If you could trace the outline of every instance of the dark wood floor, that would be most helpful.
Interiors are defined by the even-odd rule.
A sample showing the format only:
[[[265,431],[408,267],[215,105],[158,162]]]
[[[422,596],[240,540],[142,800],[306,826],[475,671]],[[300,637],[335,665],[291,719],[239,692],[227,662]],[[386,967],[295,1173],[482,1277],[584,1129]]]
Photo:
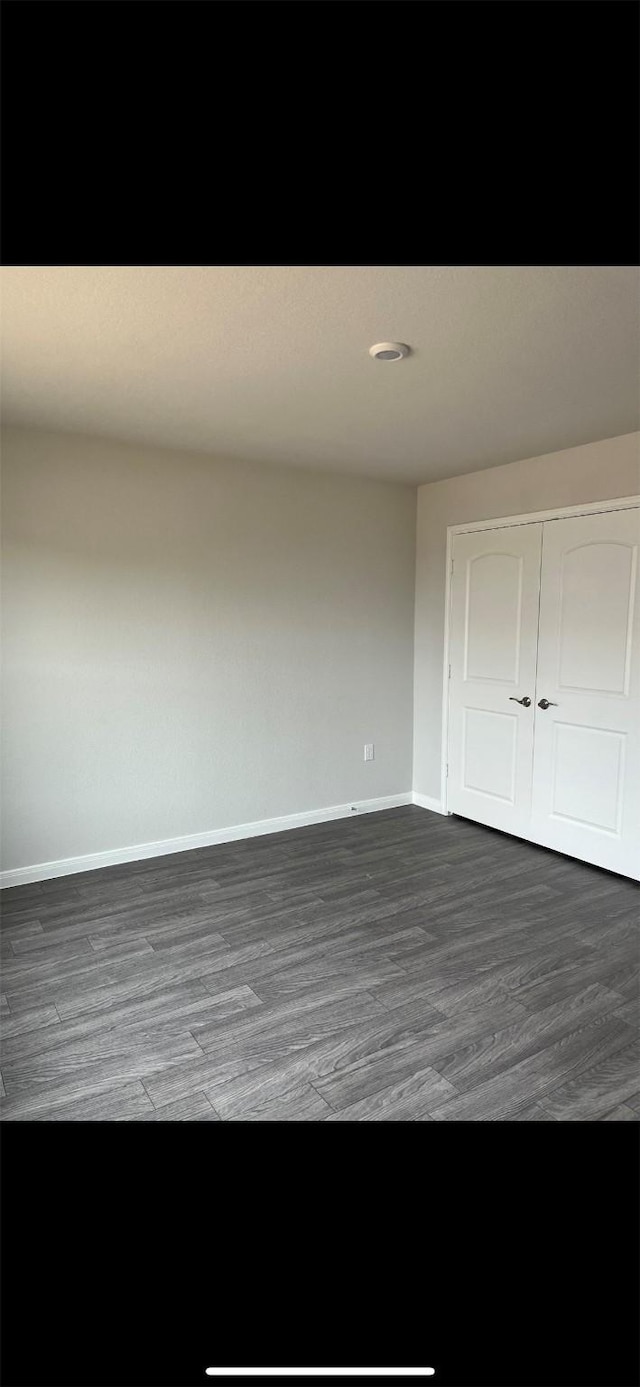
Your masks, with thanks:
[[[15,888],[2,895],[2,1115],[5,1120],[640,1120],[638,889],[633,883],[466,821],[409,807]]]

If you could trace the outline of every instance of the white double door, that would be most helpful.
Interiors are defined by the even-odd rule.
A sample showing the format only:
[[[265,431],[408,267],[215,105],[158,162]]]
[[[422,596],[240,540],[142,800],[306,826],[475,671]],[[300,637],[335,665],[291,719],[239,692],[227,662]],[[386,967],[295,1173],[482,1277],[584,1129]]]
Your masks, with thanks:
[[[447,810],[640,880],[640,603],[638,589],[640,510],[634,508],[465,533],[454,536],[451,598]]]

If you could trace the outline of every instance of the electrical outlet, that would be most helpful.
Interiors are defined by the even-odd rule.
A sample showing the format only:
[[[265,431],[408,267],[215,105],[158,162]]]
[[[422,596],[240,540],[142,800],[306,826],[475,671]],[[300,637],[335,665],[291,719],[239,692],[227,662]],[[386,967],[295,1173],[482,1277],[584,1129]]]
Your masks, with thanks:
[[[364,760],[365,762],[374,760],[374,744],[364,744]]]

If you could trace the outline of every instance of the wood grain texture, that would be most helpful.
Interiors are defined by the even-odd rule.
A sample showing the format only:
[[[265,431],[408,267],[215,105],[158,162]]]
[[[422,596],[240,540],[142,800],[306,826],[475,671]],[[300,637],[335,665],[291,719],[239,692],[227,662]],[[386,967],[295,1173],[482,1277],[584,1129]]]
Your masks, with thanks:
[[[53,1004],[39,1007],[19,1010],[14,1014],[4,1014],[2,1020],[2,1048],[3,1056],[9,1057],[11,1052],[11,1038],[17,1036],[24,1037],[26,1033],[36,1031],[40,1032],[43,1027],[60,1026],[60,1019],[57,1010]],[[22,1054],[28,1044],[23,1037],[16,1052]],[[42,1037],[38,1035],[35,1041],[36,1048],[40,1048],[42,1044]]]
[[[505,1027],[458,1045],[449,1053],[438,1058],[438,1071],[462,1092],[473,1089],[476,1085],[544,1049],[555,1039],[578,1029],[590,1021],[613,1011],[616,1006],[616,995],[595,984],[563,1002],[555,1002],[534,1014],[528,1014]]]
[[[539,1104],[534,1103],[530,1106],[515,1112],[509,1120],[514,1121],[554,1121],[550,1114],[545,1111]]]
[[[634,1121],[640,1117],[638,1031],[638,885],[459,818],[408,807],[14,888],[2,893],[2,1116],[3,1120],[137,1121]]]
[[[62,1045],[18,1060],[3,1062],[3,1076],[9,1097],[29,1093],[42,1086],[90,1082],[93,1077],[101,1083],[106,1077],[122,1082],[154,1074],[159,1067],[166,1068],[200,1053],[197,1043],[188,1031],[167,1034],[157,1028],[153,1032],[125,1031],[110,1028],[68,1045]]]
[[[155,1121],[220,1121],[219,1117],[203,1092],[196,1092],[158,1110],[151,1106],[149,1110],[138,1116],[134,1120]]]
[[[310,1083],[292,1073],[285,1068],[266,1077],[261,1067],[222,1084],[205,1090],[214,1109],[224,1120],[322,1120],[332,1111]]]
[[[557,1120],[581,1120],[603,1116],[613,1106],[623,1102],[634,1093],[640,1072],[640,1041],[636,1040],[630,1045],[616,1050],[553,1091],[543,1095],[539,1100],[542,1107]]]
[[[597,1022],[566,1036],[475,1087],[469,1092],[434,1110],[433,1116],[443,1120],[482,1119],[496,1120],[511,1117],[533,1100],[539,1103],[544,1095],[569,1083],[572,1077],[601,1064],[629,1044],[630,1029],[617,1019],[599,1018]],[[549,1111],[548,1104],[541,1104]]]
[[[445,1098],[455,1094],[455,1089],[434,1069],[426,1068],[397,1083],[376,1091],[330,1115],[326,1121],[381,1121],[420,1120],[429,1117],[430,1110]]]

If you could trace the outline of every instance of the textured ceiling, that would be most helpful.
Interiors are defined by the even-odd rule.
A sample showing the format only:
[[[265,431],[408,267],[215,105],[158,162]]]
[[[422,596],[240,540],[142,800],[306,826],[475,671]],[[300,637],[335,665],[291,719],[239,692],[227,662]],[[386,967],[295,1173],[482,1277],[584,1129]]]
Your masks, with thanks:
[[[629,432],[639,427],[639,272],[636,268],[314,267],[5,267],[2,272],[3,421],[294,466],[320,468],[415,482],[442,478]],[[402,362],[384,365],[369,358],[368,346],[384,339],[410,343],[413,354]]]

